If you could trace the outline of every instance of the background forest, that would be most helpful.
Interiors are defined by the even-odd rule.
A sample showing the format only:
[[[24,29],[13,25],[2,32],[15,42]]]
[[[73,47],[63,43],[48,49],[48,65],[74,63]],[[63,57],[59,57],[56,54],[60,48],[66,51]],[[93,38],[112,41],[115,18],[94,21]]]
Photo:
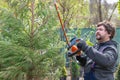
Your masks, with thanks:
[[[65,58],[66,49],[64,50],[62,49],[66,47],[66,42],[64,42],[63,38],[63,34],[60,30],[61,26],[54,6],[54,2],[55,0],[0,0],[0,80],[59,80],[59,77],[63,76],[61,71],[66,65],[66,56]],[[106,19],[113,22],[118,27],[120,27],[120,21],[119,23],[120,15],[120,1],[115,3],[108,3],[107,0],[56,0],[60,14],[65,28],[66,32],[70,29],[77,28],[81,28],[94,27],[94,26],[97,22],[102,21]],[[80,36],[77,32],[76,33],[77,36]]]

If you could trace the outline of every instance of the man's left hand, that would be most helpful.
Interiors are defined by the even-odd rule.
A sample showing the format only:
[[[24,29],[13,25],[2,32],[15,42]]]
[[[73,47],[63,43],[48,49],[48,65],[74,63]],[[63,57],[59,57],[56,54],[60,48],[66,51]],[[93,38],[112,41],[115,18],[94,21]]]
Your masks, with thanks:
[[[77,46],[80,50],[85,51],[88,47],[88,46],[84,40],[80,39],[80,40],[77,45]]]

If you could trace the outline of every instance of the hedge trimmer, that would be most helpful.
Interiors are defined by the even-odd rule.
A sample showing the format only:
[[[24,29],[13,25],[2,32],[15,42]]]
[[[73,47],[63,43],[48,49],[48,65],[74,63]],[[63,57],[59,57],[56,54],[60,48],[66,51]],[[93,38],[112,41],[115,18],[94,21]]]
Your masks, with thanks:
[[[64,36],[66,40],[66,44],[68,45],[68,49],[69,51],[68,56],[71,57],[79,52],[80,52],[80,51],[75,44],[69,43],[68,40],[65,30],[64,24],[62,22],[62,18],[61,20],[60,14],[58,8],[58,4],[57,6],[56,0],[54,0],[54,4],[56,9],[59,20],[62,28],[62,30],[64,34]]]

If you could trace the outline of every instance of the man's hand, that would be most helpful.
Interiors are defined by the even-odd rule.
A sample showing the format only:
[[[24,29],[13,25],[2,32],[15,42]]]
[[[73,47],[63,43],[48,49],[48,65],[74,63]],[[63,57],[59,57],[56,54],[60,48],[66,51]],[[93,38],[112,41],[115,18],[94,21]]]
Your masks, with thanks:
[[[77,44],[77,46],[80,50],[85,51],[88,47],[88,46],[84,40],[80,39],[80,40]]]

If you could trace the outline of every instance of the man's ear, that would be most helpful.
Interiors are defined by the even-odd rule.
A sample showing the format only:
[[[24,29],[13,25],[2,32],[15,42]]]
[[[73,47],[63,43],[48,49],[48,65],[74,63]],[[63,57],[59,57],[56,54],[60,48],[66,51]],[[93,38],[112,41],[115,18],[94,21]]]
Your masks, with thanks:
[[[108,33],[109,37],[110,38],[112,34],[113,33]]]

